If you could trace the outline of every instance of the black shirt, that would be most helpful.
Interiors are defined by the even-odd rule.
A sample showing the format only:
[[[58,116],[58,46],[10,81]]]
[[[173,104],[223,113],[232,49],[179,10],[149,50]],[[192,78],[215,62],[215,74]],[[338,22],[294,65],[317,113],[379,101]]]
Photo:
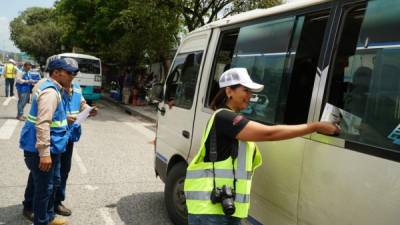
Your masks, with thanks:
[[[237,113],[230,111],[226,110],[222,110],[215,115],[214,122],[216,131],[217,147],[217,161],[222,161],[228,158],[233,152],[236,157],[238,146],[238,141],[235,136],[246,126],[249,120],[243,116]],[[210,162],[209,156],[210,142],[209,140],[211,135],[211,130],[205,144],[206,150],[204,161],[206,162]]]

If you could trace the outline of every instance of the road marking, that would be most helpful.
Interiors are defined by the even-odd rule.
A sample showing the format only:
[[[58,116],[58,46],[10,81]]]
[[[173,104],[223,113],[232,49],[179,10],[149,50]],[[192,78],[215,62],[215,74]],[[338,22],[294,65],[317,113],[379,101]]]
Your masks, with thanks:
[[[17,120],[10,119],[6,120],[2,127],[0,129],[0,139],[2,140],[6,140],[10,139],[15,129],[18,124],[19,121]]]
[[[125,122],[124,123],[134,129],[148,138],[150,139],[148,140],[154,140],[155,136],[155,132],[152,131],[147,128],[141,124],[137,123]]]
[[[7,106],[12,99],[14,99],[14,95],[13,97],[7,97],[5,101],[3,102],[3,106]]]
[[[111,217],[111,215],[107,208],[102,208],[98,209],[98,210],[106,225],[115,225],[115,223]]]
[[[84,164],[81,158],[75,150],[73,154],[75,160],[77,163],[80,170],[82,174],[87,174],[87,169]]]
[[[85,187],[87,190],[94,191],[98,189],[99,189],[99,187],[90,185],[85,185]]]

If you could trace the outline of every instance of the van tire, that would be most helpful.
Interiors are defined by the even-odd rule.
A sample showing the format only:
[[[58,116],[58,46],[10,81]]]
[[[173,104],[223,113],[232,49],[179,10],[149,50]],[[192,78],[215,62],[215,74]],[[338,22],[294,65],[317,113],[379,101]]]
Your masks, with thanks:
[[[185,162],[180,162],[174,165],[168,174],[165,185],[164,194],[165,202],[167,211],[169,217],[175,225],[187,225],[187,211],[185,197],[183,190],[184,181],[186,176],[186,172],[187,166]]]

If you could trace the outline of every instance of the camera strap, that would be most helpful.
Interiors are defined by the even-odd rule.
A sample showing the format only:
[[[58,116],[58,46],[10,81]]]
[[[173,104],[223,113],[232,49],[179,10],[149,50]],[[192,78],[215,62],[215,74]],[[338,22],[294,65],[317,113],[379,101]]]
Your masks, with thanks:
[[[210,133],[210,142],[209,159],[213,166],[213,183],[214,189],[216,188],[215,173],[215,164],[214,164],[217,160],[218,159],[217,146],[217,138],[215,126],[215,121],[214,124],[212,126]],[[237,180],[236,175],[234,162],[235,158],[237,158],[233,152],[233,148],[231,156],[232,160],[232,164],[233,182],[233,190],[236,191],[236,184]]]

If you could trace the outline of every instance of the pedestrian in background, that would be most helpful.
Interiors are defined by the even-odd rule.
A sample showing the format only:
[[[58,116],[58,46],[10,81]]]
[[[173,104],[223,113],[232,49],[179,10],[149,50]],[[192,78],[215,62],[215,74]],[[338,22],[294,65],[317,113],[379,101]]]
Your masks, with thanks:
[[[11,96],[10,97],[14,96],[14,84],[17,71],[16,63],[13,59],[9,59],[9,62],[4,65],[4,69],[3,72],[5,79],[5,96],[7,97]]]
[[[61,180],[60,185],[56,191],[54,204],[55,208],[55,212],[60,215],[66,216],[70,216],[72,212],[69,208],[65,207],[61,202],[65,200],[66,194],[66,185],[69,173],[71,168],[72,154],[73,154],[74,142],[79,141],[81,133],[81,126],[74,123],[79,113],[89,107],[90,107],[86,102],[82,94],[81,86],[77,83],[73,83],[69,85],[70,88],[64,90],[63,97],[63,101],[66,111],[69,130],[73,130],[76,132],[72,132],[66,147],[66,151],[61,154],[61,161],[60,176]],[[97,108],[95,107],[90,111],[90,116],[97,116]]]
[[[38,85],[37,90],[33,97],[31,109],[24,126],[21,131],[20,143],[20,147],[24,152],[25,161],[26,165],[30,171],[25,196],[23,215],[29,219],[33,218],[34,225],[63,225],[69,223],[64,218],[55,218],[54,211],[54,201],[55,189],[60,183],[59,177],[60,171],[60,159],[61,153],[65,152],[67,143],[69,139],[68,127],[66,114],[62,100],[62,88],[68,88],[74,78],[79,70],[77,62],[73,59],[67,58],[62,59],[54,59],[49,62],[48,69],[50,77],[41,81]]]
[[[241,219],[247,217],[250,206],[251,179],[255,169],[260,166],[262,161],[260,152],[254,141],[277,141],[302,136],[314,132],[332,135],[340,131],[333,123],[319,122],[297,125],[282,125],[270,126],[251,121],[238,113],[247,108],[253,92],[261,92],[264,86],[253,82],[245,68],[232,68],[222,74],[219,81],[220,89],[210,105],[215,111],[207,125],[201,141],[200,150],[188,166],[184,185],[189,225],[240,225]]]
[[[36,82],[32,79],[31,73],[30,75],[31,65],[29,62],[25,62],[22,74],[18,73],[16,77],[16,87],[18,95],[17,113],[17,117],[16,118],[21,121],[25,121],[25,117],[23,115],[25,106],[29,101],[31,89],[34,86],[32,85]]]

